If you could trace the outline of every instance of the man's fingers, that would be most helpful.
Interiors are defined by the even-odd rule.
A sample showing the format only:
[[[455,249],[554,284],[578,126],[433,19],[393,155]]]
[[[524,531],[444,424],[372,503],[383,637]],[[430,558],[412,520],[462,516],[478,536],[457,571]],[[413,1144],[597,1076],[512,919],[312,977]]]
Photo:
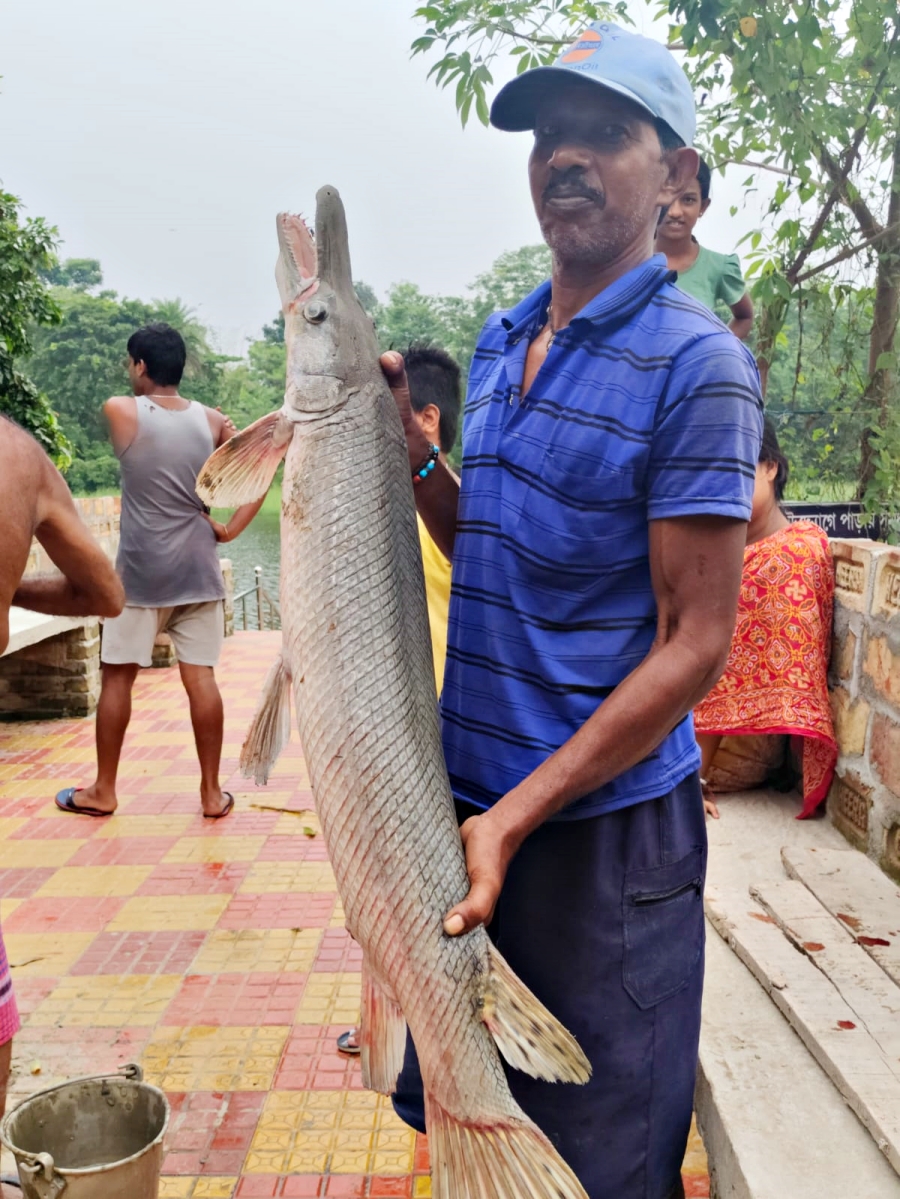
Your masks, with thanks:
[[[380,363],[392,393],[402,414],[409,410],[410,404],[408,382],[403,358],[401,354],[392,351],[381,355]]]
[[[393,351],[388,351],[380,356],[380,361],[382,368],[392,385],[394,380],[398,375],[405,374],[403,357],[399,352]]]
[[[451,936],[456,936],[488,923],[492,917],[497,898],[496,889],[485,882],[474,882],[466,899],[451,910],[444,920],[444,932]]]

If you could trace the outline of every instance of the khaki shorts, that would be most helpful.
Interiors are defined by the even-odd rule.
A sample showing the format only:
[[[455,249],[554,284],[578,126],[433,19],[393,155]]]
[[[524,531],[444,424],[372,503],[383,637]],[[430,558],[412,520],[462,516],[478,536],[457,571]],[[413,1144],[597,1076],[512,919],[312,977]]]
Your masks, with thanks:
[[[154,642],[159,633],[168,633],[180,663],[214,667],[218,662],[224,637],[224,621],[223,600],[162,608],[127,606],[119,616],[104,621],[101,649],[101,662],[108,664],[136,664],[142,667],[151,667]]]

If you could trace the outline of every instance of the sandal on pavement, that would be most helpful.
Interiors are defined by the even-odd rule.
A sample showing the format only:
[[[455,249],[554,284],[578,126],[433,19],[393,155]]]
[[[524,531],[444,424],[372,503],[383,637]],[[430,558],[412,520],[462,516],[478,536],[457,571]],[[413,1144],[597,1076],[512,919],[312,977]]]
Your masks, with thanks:
[[[349,1055],[359,1055],[361,1051],[360,1044],[351,1044],[351,1039],[358,1039],[359,1031],[356,1027],[339,1035],[336,1041],[337,1047],[339,1052]]]
[[[55,804],[61,811],[73,814],[79,814],[97,818],[113,816],[113,812],[98,809],[86,806],[79,806],[74,801],[74,796],[84,790],[76,787],[69,787],[59,791],[55,797]]]
[[[213,820],[217,820],[225,818],[232,810],[235,803],[234,796],[229,792],[226,791],[222,794],[228,799],[226,805],[219,813],[213,814],[203,813],[204,819]]]

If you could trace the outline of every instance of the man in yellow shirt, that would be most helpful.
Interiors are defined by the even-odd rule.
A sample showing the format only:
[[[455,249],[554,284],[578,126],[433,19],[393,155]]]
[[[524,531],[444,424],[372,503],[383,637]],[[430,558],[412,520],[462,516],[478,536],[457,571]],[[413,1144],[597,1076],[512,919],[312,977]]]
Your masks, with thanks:
[[[423,432],[431,443],[440,447],[442,461],[452,449],[456,439],[461,405],[459,367],[453,358],[443,350],[429,345],[413,343],[404,355],[412,408]],[[422,520],[419,516],[418,523],[423,562],[437,691],[441,691],[445,664],[451,575],[450,563],[433,541]]]
[[[445,461],[456,440],[461,407],[460,368],[453,358],[442,349],[424,344],[415,343],[410,345],[404,357],[412,407],[420,427],[431,444],[440,446],[440,459]],[[427,604],[437,691],[439,696],[442,687],[445,663],[451,581],[451,565],[432,539],[421,517],[417,516],[424,571]],[[338,1051],[355,1056],[360,1052],[358,1027],[341,1034],[337,1039]]]

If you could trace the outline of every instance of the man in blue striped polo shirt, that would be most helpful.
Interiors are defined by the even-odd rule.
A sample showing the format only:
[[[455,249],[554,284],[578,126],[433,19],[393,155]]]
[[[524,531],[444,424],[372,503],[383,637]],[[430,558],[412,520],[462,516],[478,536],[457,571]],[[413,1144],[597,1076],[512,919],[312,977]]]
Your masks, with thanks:
[[[441,707],[447,763],[460,814],[472,890],[444,923],[451,936],[484,922],[512,967],[577,1037],[593,1065],[586,1088],[554,1086],[511,1072],[514,1095],[575,1169],[590,1199],[676,1199],[690,1121],[700,1022],[706,836],[690,710],[718,679],[730,647],[762,422],[758,377],[752,356],[705,307],[677,289],[664,257],[652,252],[659,215],[697,173],[694,106],[687,78],[665,47],[611,25],[597,22],[550,67],[527,71],[501,90],[491,110],[494,127],[535,133],[528,171],[535,210],[553,257],[552,279],[511,310],[488,320],[473,361],[465,413],[462,482],[439,466],[416,489],[419,511],[454,568],[447,664]],[[400,1115],[422,1128],[421,1085],[411,1050],[394,1101]],[[412,468],[420,468],[429,450],[408,411],[399,361],[385,361],[406,424]]]

